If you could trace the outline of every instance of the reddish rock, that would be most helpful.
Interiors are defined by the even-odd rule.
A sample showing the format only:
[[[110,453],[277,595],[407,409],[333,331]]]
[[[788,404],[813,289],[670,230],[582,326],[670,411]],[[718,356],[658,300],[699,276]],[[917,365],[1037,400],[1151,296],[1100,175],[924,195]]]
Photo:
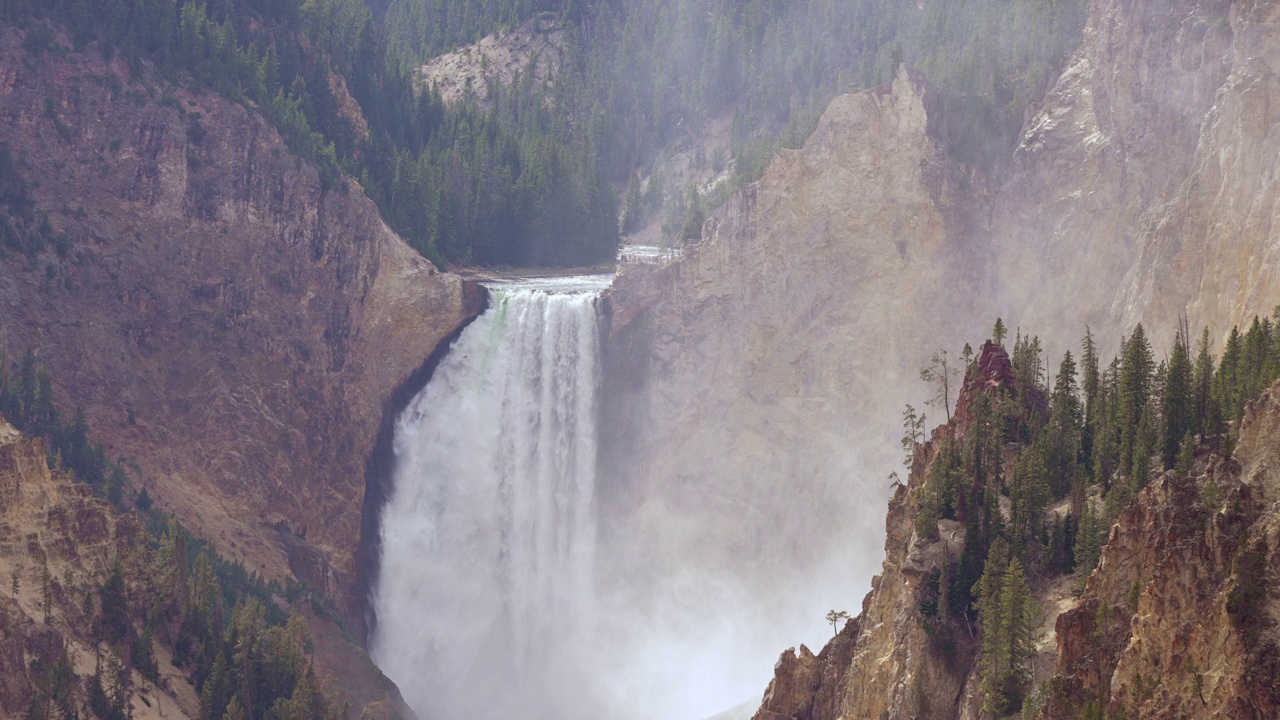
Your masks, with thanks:
[[[1280,523],[1274,503],[1280,483],[1280,469],[1270,462],[1276,452],[1270,439],[1280,436],[1280,385],[1250,406],[1243,423],[1235,461],[1214,457],[1196,478],[1167,472],[1144,489],[1114,523],[1097,569],[1090,576],[1078,605],[1059,616],[1056,625],[1057,661],[1042,719],[1076,718],[1085,703],[1100,701],[1110,716],[1120,713],[1152,718],[1256,718],[1280,716],[1280,651],[1274,631],[1276,620],[1275,599],[1280,597],[1280,579],[1265,570],[1280,563],[1275,544],[1269,541]]]
[[[842,629],[816,656],[802,643],[798,654],[793,647],[782,653],[774,669],[775,675],[764,695],[762,704],[752,720],[838,720],[845,693],[846,677],[859,629],[859,619],[848,620]]]
[[[63,248],[49,247],[29,262],[6,259],[0,272],[0,320],[3,348],[13,359],[32,347],[50,370],[55,399],[66,415],[80,405],[110,458],[127,457],[134,488],[146,487],[158,506],[255,572],[280,580],[290,572],[290,549],[305,544],[310,572],[304,579],[344,611],[356,630],[362,620],[356,576],[367,463],[390,398],[442,341],[483,308],[484,289],[435,269],[390,230],[356,184],[344,181],[326,192],[315,169],[290,153],[279,134],[247,103],[233,103],[216,94],[172,88],[142,65],[139,74],[119,55],[107,62],[95,49],[27,58],[18,30],[0,31],[0,139]],[[88,515],[69,519],[89,543],[101,540],[102,520]],[[280,530],[267,516],[283,517]],[[0,501],[12,491],[0,484]]]

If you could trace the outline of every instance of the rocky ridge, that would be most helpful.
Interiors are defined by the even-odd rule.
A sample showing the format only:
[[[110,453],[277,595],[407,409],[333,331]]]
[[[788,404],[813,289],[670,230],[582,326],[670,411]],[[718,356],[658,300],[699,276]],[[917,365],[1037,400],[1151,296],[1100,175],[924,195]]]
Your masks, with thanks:
[[[1234,459],[1206,455],[1191,475],[1166,472],[1143,490],[1112,526],[1099,563],[1078,597],[1061,595],[1061,582],[1039,586],[1036,595],[1052,630],[1053,644],[1043,644],[1033,682],[1041,690],[1030,700],[1033,716],[1044,720],[1078,718],[1083,711],[1151,718],[1272,717],[1280,708],[1280,643],[1280,579],[1271,571],[1278,557],[1272,538],[1280,522],[1280,454],[1280,382],[1248,407]],[[943,519],[938,540],[929,541],[917,535],[915,496],[928,469],[927,459],[943,434],[964,434],[959,421],[940,428],[918,453],[908,484],[899,488],[889,504],[885,563],[863,603],[863,610],[816,658],[806,649],[784,652],[756,719],[832,720],[863,717],[982,718],[973,643],[961,642],[950,654],[942,652],[920,610],[922,582],[964,543],[963,527]],[[833,696],[843,699],[837,706],[818,702]],[[986,388],[997,376],[980,373]],[[821,668],[822,683],[814,683],[815,668]]]

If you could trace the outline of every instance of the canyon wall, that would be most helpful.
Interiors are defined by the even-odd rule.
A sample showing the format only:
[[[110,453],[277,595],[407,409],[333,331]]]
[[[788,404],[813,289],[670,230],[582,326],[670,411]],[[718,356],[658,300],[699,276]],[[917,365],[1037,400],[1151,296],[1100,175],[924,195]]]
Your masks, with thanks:
[[[1144,323],[1158,348],[1166,346],[1176,330],[1178,317],[1185,313],[1193,332],[1208,324],[1220,344],[1233,324],[1248,323],[1255,313],[1269,315],[1280,300],[1280,230],[1275,226],[1280,207],[1275,178],[1280,168],[1280,126],[1275,109],[1280,98],[1280,4],[1273,2],[1129,2],[1093,1],[1083,43],[1027,126],[1015,159],[1015,170],[995,201],[989,233],[1001,283],[996,302],[1009,317],[1039,333],[1077,339],[1090,324],[1108,350],[1139,321]]]
[[[1049,368],[1091,328],[1107,358],[1136,323],[1143,322],[1157,350],[1168,347],[1183,314],[1193,333],[1208,324],[1216,348],[1231,328],[1280,304],[1280,207],[1276,180],[1280,158],[1280,2],[1129,2],[1094,0],[1082,43],[1042,102],[1032,109],[1007,175],[989,184],[955,166],[930,136],[928,90],[905,70],[891,85],[835,99],[803,150],[781,152],[759,182],[741,190],[707,222],[701,239],[672,264],[623,268],[609,296],[612,323],[605,383],[615,417],[606,417],[606,477],[621,514],[654,531],[646,560],[661,555],[663,543],[689,548],[682,559],[717,557],[725,568],[736,562],[749,603],[790,594],[790,610],[813,614],[852,603],[838,595],[872,575],[888,472],[894,465],[902,403],[920,401],[928,391],[915,372],[936,350],[982,340],[995,317],[1044,339]],[[849,682],[903,713],[921,710],[911,683],[935,683],[946,674],[913,675],[923,656],[910,650],[920,639],[893,614],[908,611],[914,579],[899,567],[911,547],[894,533],[895,502],[890,508],[889,562],[876,586],[881,605],[861,621],[861,634],[883,633],[867,656],[911,658]],[[937,684],[938,695],[926,697],[941,716],[977,712],[962,677]],[[780,696],[792,697],[830,663],[802,653],[779,664],[799,669]],[[780,700],[772,711],[767,698],[761,717],[810,717],[805,701]],[[930,427],[943,418],[941,408],[930,407]],[[852,716],[887,708],[858,705]]]
[[[638,583],[641,612],[649,618],[677,606],[696,617],[724,606],[727,625],[754,616],[758,623],[733,633],[732,644],[760,631],[780,643],[821,630],[823,613],[861,589],[879,561],[880,536],[860,529],[881,526],[903,400],[917,401],[917,370],[930,354],[980,332],[968,319],[977,315],[987,279],[963,230],[972,225],[956,168],[928,132],[929,90],[921,77],[903,69],[890,84],[833,101],[803,149],[781,152],[760,180],[735,196],[706,223],[700,241],[686,246],[679,261],[654,265],[624,265],[609,292],[603,424],[602,550],[618,584]],[[691,621],[690,636],[707,628]]]
[[[432,267],[389,229],[357,186],[344,180],[325,191],[316,170],[290,153],[278,133],[252,109],[209,92],[182,91],[119,58],[108,61],[95,49],[29,54],[19,33],[0,34],[0,135],[31,198],[61,242],[25,256],[7,249],[0,265],[0,335],[12,363],[30,347],[50,370],[56,402],[66,415],[80,405],[111,458],[123,458],[137,482],[187,526],[265,577],[280,578],[292,571],[360,624],[356,577],[366,465],[392,395],[444,339],[481,310],[484,290]]]
[[[58,708],[85,707],[95,673],[108,677],[103,683],[111,693],[111,657],[133,657],[136,663],[125,682],[129,716],[139,720],[200,718],[208,714],[193,684],[199,663],[177,657],[175,637],[191,632],[191,627],[179,630],[186,601],[167,564],[172,556],[155,549],[144,518],[133,512],[120,513],[66,471],[49,466],[48,447],[43,439],[28,439],[0,417],[0,570],[6,589],[0,596],[0,716],[17,718],[56,712]],[[326,691],[364,718],[413,718],[394,685],[381,674],[359,647],[345,638],[330,618],[316,614],[305,598],[287,610],[298,613],[310,628],[311,647],[303,656]],[[123,616],[106,612],[107,584],[114,575],[118,580]],[[149,656],[155,663],[150,674],[135,659]],[[121,634],[112,640],[108,624]],[[51,669],[63,665],[66,675]]]

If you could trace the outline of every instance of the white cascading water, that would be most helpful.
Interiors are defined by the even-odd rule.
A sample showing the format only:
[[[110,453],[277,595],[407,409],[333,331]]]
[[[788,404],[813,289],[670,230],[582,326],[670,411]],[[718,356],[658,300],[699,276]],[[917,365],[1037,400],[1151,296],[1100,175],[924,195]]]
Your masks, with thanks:
[[[563,720],[594,716],[579,684],[586,669],[577,665],[594,623],[595,490],[597,390],[599,385],[597,296],[606,279],[584,278],[577,282],[517,283],[493,290],[490,308],[462,333],[427,384],[396,421],[394,484],[382,517],[382,559],[374,599],[378,623],[370,646],[375,659],[423,720],[478,720],[515,717]]]

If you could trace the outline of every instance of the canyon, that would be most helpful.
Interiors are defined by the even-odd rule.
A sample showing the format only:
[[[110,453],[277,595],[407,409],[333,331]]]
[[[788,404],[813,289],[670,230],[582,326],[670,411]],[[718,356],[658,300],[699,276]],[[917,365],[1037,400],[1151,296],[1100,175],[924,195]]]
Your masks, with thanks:
[[[598,580],[615,599],[636,586],[663,589],[619,602],[662,629],[690,629],[687,643],[749,649],[741,663],[823,631],[822,613],[852,604],[879,570],[861,614],[819,653],[784,654],[758,717],[970,716],[977,712],[964,680],[928,656],[922,631],[909,619],[921,575],[939,556],[911,536],[911,480],[891,491],[902,405],[924,396],[917,371],[936,352],[983,339],[997,316],[1044,339],[1053,359],[1090,328],[1107,354],[1137,322],[1164,348],[1184,314],[1191,329],[1211,326],[1215,340],[1280,303],[1277,173],[1280,160],[1280,2],[1155,3],[1094,0],[1082,45],[1029,117],[1005,176],[986,179],[951,159],[935,132],[929,81],[904,66],[887,85],[834,99],[803,149],[781,151],[760,179],[729,198],[675,261],[624,265],[603,298],[599,488],[599,553],[614,560]],[[450,340],[486,307],[486,290],[423,260],[390,230],[354,182],[328,189],[252,108],[165,81],[93,49],[32,56],[15,30],[0,36],[0,137],[66,250],[5,259],[0,278],[0,329],[9,359],[33,348],[50,370],[59,407],[83,406],[92,428],[166,511],[266,578],[298,577],[338,607],[349,630],[361,636],[383,492],[367,470],[396,413]],[[1058,718],[1074,699],[1105,691],[1117,706],[1158,667],[1227,668],[1208,685],[1193,672],[1139,699],[1153,712],[1175,712],[1191,687],[1263,706],[1276,700],[1238,691],[1269,666],[1270,640],[1231,640],[1224,596],[1234,576],[1225,550],[1197,548],[1179,566],[1158,564],[1152,550],[1194,523],[1173,511],[1181,503],[1212,523],[1235,522],[1212,542],[1243,547],[1268,526],[1273,394],[1254,406],[1235,459],[1203,467],[1226,493],[1253,499],[1239,518],[1170,477],[1153,484],[1119,520],[1099,570],[1063,618],[1043,663],[1064,693],[1043,712]],[[1199,638],[1174,637],[1150,619],[1209,606],[1229,649],[1216,657]],[[1119,607],[1135,581],[1143,588],[1136,608],[1099,637],[1089,628],[1098,606]],[[352,705],[395,705],[386,687]],[[727,626],[699,622],[724,607],[735,608]],[[360,655],[353,646],[333,655],[334,669]],[[1092,680],[1074,666],[1105,661]],[[1180,596],[1196,567],[1207,574]],[[933,405],[930,427],[951,413]],[[734,664],[725,672],[769,674]]]

